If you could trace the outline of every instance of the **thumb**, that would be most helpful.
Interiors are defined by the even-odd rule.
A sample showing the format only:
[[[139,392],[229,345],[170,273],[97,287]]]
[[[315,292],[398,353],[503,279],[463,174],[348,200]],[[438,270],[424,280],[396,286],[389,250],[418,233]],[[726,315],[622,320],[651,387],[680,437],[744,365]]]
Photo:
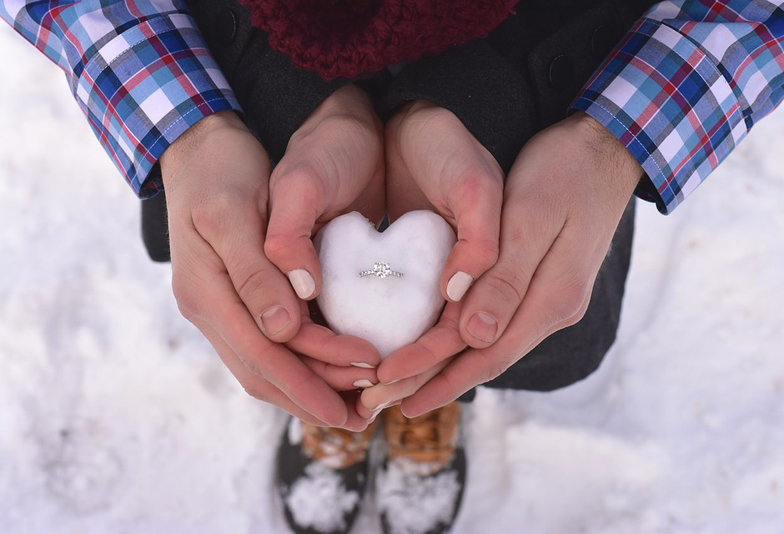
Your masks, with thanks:
[[[317,219],[322,213],[323,185],[313,170],[308,167],[298,167],[283,174],[274,172],[271,180],[269,206],[269,220],[264,249],[266,255],[288,278],[298,297],[304,300],[310,300],[316,297],[321,289],[322,279],[320,263],[311,238]]]
[[[493,266],[498,259],[500,234],[501,212],[503,201],[503,181],[492,173],[479,170],[467,174],[450,192],[449,204],[457,227],[457,240],[445,264],[441,281],[442,294],[450,301],[456,302],[461,300],[473,282]]]

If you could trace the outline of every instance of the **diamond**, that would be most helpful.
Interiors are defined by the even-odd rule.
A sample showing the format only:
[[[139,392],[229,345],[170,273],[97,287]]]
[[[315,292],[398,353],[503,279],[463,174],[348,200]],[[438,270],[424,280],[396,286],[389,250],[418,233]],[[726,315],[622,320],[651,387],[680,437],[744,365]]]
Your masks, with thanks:
[[[379,278],[385,278],[392,275],[392,271],[390,265],[385,262],[376,262],[373,267],[373,275]]]

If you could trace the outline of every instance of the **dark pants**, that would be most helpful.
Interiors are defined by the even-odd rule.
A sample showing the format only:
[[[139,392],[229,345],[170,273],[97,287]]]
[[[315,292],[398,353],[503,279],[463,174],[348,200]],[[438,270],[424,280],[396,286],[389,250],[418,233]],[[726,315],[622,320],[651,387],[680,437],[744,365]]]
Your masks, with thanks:
[[[273,162],[280,160],[289,138],[315,107],[341,85],[352,82],[364,87],[373,97],[382,118],[387,118],[406,101],[427,99],[453,111],[493,155],[507,172],[521,146],[536,132],[563,118],[570,101],[618,37],[652,0],[606,0],[574,1],[564,0],[539,6],[536,17],[521,9],[486,40],[474,40],[438,56],[428,56],[404,67],[393,77],[389,71],[355,80],[338,80],[326,84],[315,74],[294,69],[285,55],[270,49],[265,34],[251,26],[249,12],[234,0],[214,0],[210,2],[188,2],[212,52],[244,108],[247,126],[266,148]],[[586,316],[577,324],[552,335],[487,386],[498,388],[549,391],[570,385],[595,371],[615,339],[629,264],[634,226],[634,202],[630,202],[620,223],[608,255],[598,275]],[[156,261],[169,261],[168,238],[164,194],[142,202],[142,234],[151,257]],[[473,391],[462,398],[472,399]]]

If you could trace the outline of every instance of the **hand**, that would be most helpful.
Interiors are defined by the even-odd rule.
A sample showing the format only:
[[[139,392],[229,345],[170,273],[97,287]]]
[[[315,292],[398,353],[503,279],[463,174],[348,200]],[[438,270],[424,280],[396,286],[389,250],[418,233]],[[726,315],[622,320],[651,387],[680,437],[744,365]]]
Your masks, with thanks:
[[[452,112],[424,101],[417,101],[400,110],[389,122],[386,129],[387,193],[388,212],[392,221],[409,211],[420,209],[430,209],[442,215],[456,230],[458,239],[447,260],[442,273],[440,284],[442,294],[448,301],[459,302],[472,283],[495,263],[498,256],[501,209],[503,198],[503,172],[494,158],[473,136]]]
[[[388,212],[392,220],[414,209],[429,209],[438,212],[456,229],[458,240],[447,259],[440,281],[442,295],[450,302],[436,326],[421,337],[417,343],[404,349],[405,357],[394,357],[392,365],[385,363],[379,368],[379,377],[384,383],[392,380],[392,376],[408,377],[417,374],[416,378],[391,385],[382,384],[364,391],[356,409],[364,417],[371,417],[374,407],[409,395],[447,364],[443,356],[428,369],[419,365],[409,368],[412,361],[420,358],[419,352],[453,356],[467,347],[458,334],[461,301],[472,283],[494,264],[498,256],[503,184],[503,172],[493,157],[473,136],[452,112],[423,101],[417,101],[404,108],[388,123],[386,132],[387,180]]]
[[[270,219],[264,249],[268,257],[282,272],[286,273],[299,297],[304,300],[314,299],[320,292],[322,283],[320,263],[311,238],[327,222],[339,215],[352,211],[358,211],[377,225],[383,216],[385,207],[384,188],[384,160],[381,123],[374,113],[371,100],[365,92],[353,85],[347,85],[335,92],[314,111],[291,138],[285,155],[273,171],[270,181]]]
[[[161,163],[167,195],[174,293],[182,314],[198,327],[211,343],[229,369],[252,396],[270,402],[295,415],[314,424],[361,428],[366,424],[337,392],[309,366],[280,343],[291,340],[302,324],[304,303],[298,300],[284,276],[263,253],[270,167],[265,151],[233,112],[219,112],[202,120],[180,137],[162,156]],[[375,363],[377,356],[360,340],[336,339],[332,333],[329,344],[346,361]],[[357,372],[366,373],[370,370],[355,368]]]
[[[264,250],[271,261],[288,276],[292,286],[301,299],[312,300],[320,293],[322,282],[321,266],[311,238],[326,223],[338,215],[356,210],[378,225],[384,213],[384,160],[381,124],[366,93],[351,84],[335,92],[316,109],[291,138],[286,153],[273,172],[270,181],[270,217]],[[364,375],[358,376],[358,367],[351,367],[351,363],[377,365],[381,358],[370,343],[348,336],[336,336],[328,329],[310,321],[303,323],[299,332],[286,346],[301,355],[303,360],[337,389],[356,390],[355,381],[360,380],[374,384],[378,382],[374,370],[364,370]],[[365,352],[373,353],[360,360],[351,360],[339,343],[352,343],[357,347],[359,342],[366,343]],[[350,407],[356,402],[348,391],[344,395]]]
[[[624,210],[643,171],[631,154],[600,124],[582,112],[575,114],[540,133],[528,142],[519,155],[507,179],[501,229],[501,253],[497,263],[476,283],[462,305],[451,343],[456,343],[457,335],[472,348],[454,358],[446,340],[429,348],[417,346],[422,340],[388,357],[377,371],[382,382],[404,379],[393,386],[412,381],[401,407],[408,416],[416,416],[446,404],[475,386],[494,379],[555,331],[574,324],[582,318],[588,305],[594,282]],[[420,388],[414,389],[416,374],[427,372],[448,360],[442,371]]]

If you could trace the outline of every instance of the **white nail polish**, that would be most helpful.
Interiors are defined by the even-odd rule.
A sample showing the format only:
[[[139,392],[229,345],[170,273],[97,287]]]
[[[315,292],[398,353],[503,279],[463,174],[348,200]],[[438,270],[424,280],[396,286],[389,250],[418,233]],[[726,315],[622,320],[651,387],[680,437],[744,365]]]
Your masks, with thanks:
[[[353,362],[349,364],[355,367],[367,369],[375,369],[375,366],[372,365],[364,362]]]
[[[353,386],[359,388],[369,388],[374,386],[376,384],[374,384],[369,380],[365,379],[361,379],[353,382]]]
[[[312,296],[315,290],[315,282],[307,270],[301,269],[297,269],[289,272],[287,275],[293,288],[300,299],[305,300]]]
[[[374,409],[374,413],[377,413],[388,407],[396,401],[388,401],[388,402],[381,404],[380,404]]]
[[[450,279],[447,285],[446,292],[450,300],[457,302],[461,300],[471,285],[474,280],[472,276],[462,271],[457,271]]]

